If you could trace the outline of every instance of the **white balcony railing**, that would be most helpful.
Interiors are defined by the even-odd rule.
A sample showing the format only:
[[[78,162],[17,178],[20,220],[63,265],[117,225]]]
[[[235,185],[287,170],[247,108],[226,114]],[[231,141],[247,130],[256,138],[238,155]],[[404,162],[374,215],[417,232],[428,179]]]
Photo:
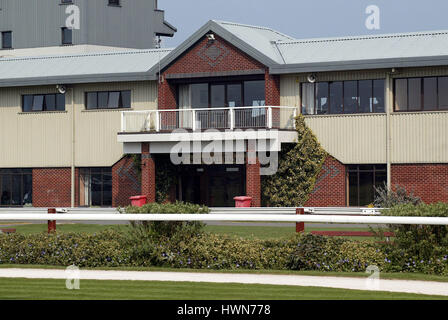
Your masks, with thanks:
[[[295,130],[295,121],[294,119],[297,115],[297,108],[293,107],[273,106],[262,107],[211,108],[191,109],[173,109],[138,111],[123,111],[121,115],[121,132],[149,132],[172,131],[176,129],[198,130],[215,129],[236,129],[255,128]]]

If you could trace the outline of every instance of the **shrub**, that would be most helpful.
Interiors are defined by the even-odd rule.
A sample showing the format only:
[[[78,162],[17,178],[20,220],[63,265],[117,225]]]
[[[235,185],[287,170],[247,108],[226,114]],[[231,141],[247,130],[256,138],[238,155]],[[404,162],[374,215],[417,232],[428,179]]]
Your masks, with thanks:
[[[67,266],[72,264],[82,267],[117,266],[129,264],[129,251],[121,246],[123,237],[120,233],[112,231],[106,231],[98,234],[90,235],[81,233],[47,234],[46,233],[26,235],[19,234],[5,235],[0,235],[0,264],[38,264]]]
[[[136,242],[140,239],[144,239],[148,236],[155,237],[170,237],[177,236],[181,237],[190,236],[201,232],[204,226],[203,222],[190,221],[186,222],[176,221],[171,222],[159,221],[150,221],[146,222],[131,222],[131,236]],[[125,213],[132,214],[209,214],[209,208],[205,206],[181,202],[174,203],[166,203],[162,204],[158,203],[154,203],[146,204],[141,207],[132,207],[130,206],[125,209]]]
[[[416,205],[422,202],[419,197],[413,195],[413,193],[408,193],[405,187],[396,185],[394,190],[389,190],[385,183],[379,187],[375,187],[376,194],[374,202],[374,206],[378,208],[391,208],[397,205],[404,204],[411,204]]]
[[[140,251],[138,256],[133,256],[134,263],[138,265],[151,265],[178,268],[213,269],[284,269],[287,258],[294,248],[294,241],[276,240],[267,241],[259,240],[251,240],[221,235],[203,233],[198,236],[182,240],[165,238],[159,242],[152,242],[147,251],[145,252]]]
[[[288,148],[284,148],[279,157],[278,171],[273,175],[265,177],[262,182],[262,190],[263,202],[268,206],[277,207],[281,206],[290,207],[304,206],[315,186],[316,180],[328,155],[319,143],[316,137],[308,126],[306,125],[304,116],[301,115],[295,118],[298,137],[297,143]]]
[[[417,271],[427,273],[442,274],[447,272],[448,240],[448,226],[428,225],[390,225],[389,227],[395,234],[394,243],[384,247],[383,250],[387,255],[391,263],[390,271],[398,270],[411,271]],[[384,211],[382,215],[391,216],[430,217],[448,217],[448,203],[425,204],[421,203],[417,205],[409,204],[396,205],[389,210]]]
[[[327,237],[309,234],[306,234],[298,237],[298,242],[294,251],[290,257],[287,266],[289,269],[298,270],[335,271],[365,271],[368,265],[376,265],[380,268],[384,262],[384,255],[376,248],[374,244],[367,242],[362,242],[345,239]]]

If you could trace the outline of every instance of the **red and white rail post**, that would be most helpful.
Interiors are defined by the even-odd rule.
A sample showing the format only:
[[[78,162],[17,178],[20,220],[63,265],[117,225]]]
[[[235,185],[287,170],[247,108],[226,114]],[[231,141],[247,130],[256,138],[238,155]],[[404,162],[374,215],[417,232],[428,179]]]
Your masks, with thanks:
[[[305,223],[303,222],[297,222],[296,225],[296,232],[299,233],[304,232],[305,230]],[[296,208],[296,214],[299,215],[304,215],[305,213],[305,212],[304,208]]]
[[[56,230],[56,220],[48,220],[48,232],[49,234],[55,232]],[[54,208],[49,208],[48,210],[48,214],[56,214],[56,209]]]

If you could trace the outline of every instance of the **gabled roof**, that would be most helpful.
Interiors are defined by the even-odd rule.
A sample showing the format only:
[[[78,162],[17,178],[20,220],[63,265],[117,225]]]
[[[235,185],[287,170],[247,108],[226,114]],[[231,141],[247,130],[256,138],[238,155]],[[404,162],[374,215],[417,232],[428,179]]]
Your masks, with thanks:
[[[0,59],[0,86],[14,86],[81,83],[150,80],[156,79],[154,74],[148,72],[152,67],[158,64],[159,60],[166,56],[172,49],[152,49],[150,50],[130,50],[118,52],[108,52],[77,54],[52,55],[28,57],[12,57]]]
[[[161,69],[165,68],[183,54],[187,50],[202,38],[206,34],[210,32],[214,32],[225,40],[229,42],[256,60],[269,67],[282,63],[283,61],[279,52],[276,48],[275,41],[290,41],[295,39],[269,28],[253,26],[221,21],[211,20],[202,27],[175,49],[161,61]],[[155,66],[150,72],[157,72]]]
[[[271,74],[312,72],[407,67],[414,67],[444,65],[448,65],[448,31],[436,31],[377,35],[308,39],[296,39],[269,28],[219,21],[211,20],[163,59],[161,63],[161,69],[165,68],[209,32],[214,32],[244,52],[269,68]],[[156,73],[157,71],[154,67],[151,72]]]
[[[279,73],[342,70],[367,69],[397,67],[416,67],[448,64],[448,31],[433,31],[429,32],[420,32],[362,36],[296,40],[292,41],[279,41],[277,46],[285,60],[284,64],[273,68],[274,73]]]

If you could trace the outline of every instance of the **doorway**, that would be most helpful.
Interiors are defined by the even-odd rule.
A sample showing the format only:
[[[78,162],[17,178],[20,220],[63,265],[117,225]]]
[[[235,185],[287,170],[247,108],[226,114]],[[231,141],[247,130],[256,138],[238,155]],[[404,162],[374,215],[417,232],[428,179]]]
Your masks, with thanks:
[[[234,197],[237,196],[245,195],[245,165],[182,165],[180,176],[180,181],[178,193],[178,200],[204,205],[211,207],[234,207]]]

